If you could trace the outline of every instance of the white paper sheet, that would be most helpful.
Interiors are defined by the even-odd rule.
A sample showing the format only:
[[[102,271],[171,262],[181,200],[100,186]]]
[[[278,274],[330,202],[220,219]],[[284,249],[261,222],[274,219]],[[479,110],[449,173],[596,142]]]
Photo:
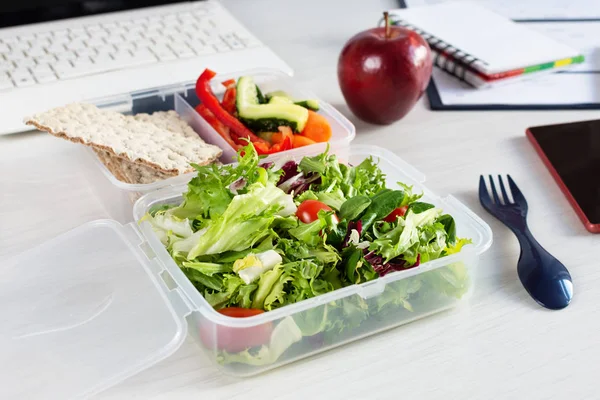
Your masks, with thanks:
[[[590,103],[600,103],[600,74],[558,73],[538,77],[532,80],[512,83],[489,89],[476,89],[466,85],[454,77],[436,68],[433,73],[433,78],[443,105],[533,105],[564,105]]]
[[[587,19],[600,18],[600,1],[596,0],[479,0],[483,6],[491,9],[512,19]],[[434,4],[450,0],[405,0],[406,6],[411,7]]]
[[[591,71],[600,72],[600,21],[588,21],[584,22],[554,22],[526,23],[529,27],[537,30],[564,43],[581,51],[585,58],[585,62],[574,69],[578,71]]]

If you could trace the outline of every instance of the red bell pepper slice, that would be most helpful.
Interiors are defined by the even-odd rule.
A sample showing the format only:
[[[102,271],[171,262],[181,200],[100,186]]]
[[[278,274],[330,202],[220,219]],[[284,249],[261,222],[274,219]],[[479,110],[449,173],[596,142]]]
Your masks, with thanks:
[[[241,145],[237,143],[231,135],[229,128],[219,121],[215,116],[204,104],[201,104],[196,107],[196,110],[228,143],[236,150],[242,147]]]
[[[228,79],[230,80],[223,81],[221,84],[226,88],[228,88],[236,83],[235,79]]]
[[[229,114],[234,115],[236,111],[236,89],[235,85],[231,85],[233,86],[228,87],[225,92],[221,104],[222,106]]]
[[[210,85],[210,81],[216,74],[213,70],[205,69],[199,77],[196,83],[196,94],[201,101],[214,115],[217,119],[230,129],[231,134],[248,139],[254,143],[266,143],[266,141],[255,135],[236,118],[225,110],[221,105],[211,89]]]

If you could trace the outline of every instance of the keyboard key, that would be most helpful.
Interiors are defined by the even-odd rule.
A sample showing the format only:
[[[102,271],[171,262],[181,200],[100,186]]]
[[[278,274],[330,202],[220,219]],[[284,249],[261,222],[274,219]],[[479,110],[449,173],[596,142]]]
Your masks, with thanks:
[[[14,50],[26,50],[30,48],[30,46],[29,42],[24,41],[20,41],[11,45],[11,48]]]
[[[29,57],[37,57],[42,56],[46,54],[45,49],[41,46],[34,46],[36,47],[32,47],[28,50],[26,52]]]
[[[67,50],[64,46],[64,45],[58,43],[54,43],[49,46],[46,49],[48,53],[56,55],[62,53],[66,52]]]
[[[150,47],[161,42],[162,41],[158,38],[154,39],[158,41],[154,42],[155,41],[148,39],[145,38],[138,40],[135,42],[138,48],[139,47]],[[164,37],[163,40],[165,39]]]
[[[10,51],[10,49],[8,45],[4,43],[0,43],[0,54],[9,53]]]
[[[154,63],[158,61],[157,57],[151,52],[147,49],[142,49],[133,52],[133,57],[135,60],[141,64],[152,63]]]
[[[41,40],[42,39],[47,40],[52,38],[52,32],[41,32],[43,33],[38,33],[34,36],[36,36],[37,40]]]
[[[88,35],[84,30],[83,32],[76,34],[71,34],[70,37],[71,41],[82,41],[90,39],[90,35]]]
[[[128,34],[131,35],[131,34],[136,33],[140,35],[145,31],[145,28],[142,26],[136,25],[134,25],[128,29]]]
[[[34,58],[37,64],[51,64],[55,62],[57,60],[55,56],[50,54],[47,54],[37,57]]]
[[[180,58],[187,58],[195,56],[195,52],[186,45],[180,44],[171,44],[170,47],[175,54]]]
[[[8,45],[10,45],[14,44],[18,42],[18,38],[16,37],[4,37],[6,38],[2,38],[2,42]]]
[[[118,28],[113,29],[110,31],[111,35],[123,35],[127,33],[127,30],[121,27],[116,27]]]
[[[93,63],[98,64],[105,64],[110,62],[113,60],[111,56],[107,54],[101,54],[93,56],[90,57]]]
[[[48,67],[44,68],[42,68],[32,69],[32,73],[36,81],[40,83],[45,83],[55,81],[57,80],[57,77],[53,71]]]
[[[109,31],[111,31],[116,28],[117,28],[117,24],[115,22],[112,22],[108,23],[103,23],[102,26],[105,29]]]
[[[86,45],[84,41],[82,40],[76,39],[78,40],[75,40],[66,44],[66,48],[73,51],[81,50],[86,48]]]
[[[9,53],[5,54],[5,56],[6,60],[11,61],[17,61],[22,60],[26,58],[25,54],[22,51],[18,50],[17,51],[13,51]]]
[[[125,28],[127,31],[130,27],[134,26],[134,24],[131,20],[127,20],[125,21],[120,21],[118,22],[118,26],[121,28]]]
[[[30,58],[25,58],[27,59],[23,59],[16,62],[16,66],[19,68],[27,68],[35,66],[36,64],[34,60]]]
[[[159,37],[163,37],[162,33],[158,31],[148,31],[143,33],[144,37],[149,39],[153,39]]]
[[[95,33],[99,31],[103,31],[104,30],[99,24],[95,24],[86,27],[87,32],[91,34]]]
[[[232,49],[236,50],[245,48],[245,45],[240,41],[232,34],[228,34],[226,35],[222,35],[222,38],[225,43]]]
[[[199,56],[202,56],[216,53],[216,51],[212,46],[203,44],[198,42],[190,44],[190,46],[195,53]]]
[[[12,74],[11,75],[11,76],[14,82],[17,87],[22,87],[34,85],[36,83],[34,79],[31,75],[27,70],[16,70],[18,71]]]
[[[132,55],[129,51],[117,51],[112,55],[115,60],[122,60],[120,61],[128,60],[134,57]]]
[[[166,46],[160,45],[158,45],[150,49],[157,56],[160,61],[168,61],[172,60],[177,59],[177,56],[165,45]]]
[[[92,48],[100,46],[105,44],[105,42],[101,39],[96,37],[92,37],[85,42],[88,48]]]
[[[58,61],[67,61],[76,60],[77,58],[77,53],[74,51],[72,50],[68,50],[63,53],[56,54],[55,56]]]
[[[105,39],[108,44],[115,44],[124,42],[124,38],[122,36],[118,35],[119,36],[114,35],[110,35],[112,36],[109,36]]]
[[[74,69],[71,63],[67,61],[60,61],[51,66],[51,67],[55,72],[60,79],[62,79],[66,77],[70,77],[70,74],[72,74]]]
[[[71,28],[69,29],[71,37],[72,36],[76,36],[87,33],[86,32],[86,30],[84,28],[80,27],[76,28]]]
[[[89,69],[93,64],[90,58],[86,57],[73,61],[73,68],[78,70]]]
[[[213,43],[212,45],[218,53],[219,52],[225,52],[230,50],[231,49],[226,43],[222,42],[215,42],[217,43]]]
[[[109,55],[113,53],[114,53],[115,49],[114,46],[106,44],[107,45],[100,46],[95,48],[96,53],[99,55]]]
[[[96,54],[96,51],[92,48],[83,48],[85,49],[78,50],[77,49],[76,54],[78,58],[88,57]]]
[[[167,27],[169,28],[165,28],[162,32],[163,35],[176,36],[180,36],[181,34],[181,33],[177,28],[173,27]]]
[[[65,44],[69,42],[70,40],[69,36],[65,35],[61,36],[55,37],[51,39],[51,45],[57,44],[55,45]]]
[[[28,34],[20,36],[19,37],[19,41],[24,42],[31,42],[35,40],[35,36],[32,34]]]
[[[181,35],[174,36],[170,36],[171,42],[175,44],[182,44],[184,45],[190,42],[190,38],[187,36],[180,34]]]
[[[257,47],[262,45],[262,43],[258,40],[250,35],[236,34],[237,39],[247,47]]]
[[[90,35],[90,39],[97,38],[97,39],[101,39],[109,36],[109,32],[107,30],[103,29],[101,30],[95,31],[94,33]]]
[[[14,71],[16,67],[15,66],[12,62],[4,61],[2,62],[0,62],[0,74]]]
[[[139,32],[127,32],[125,35],[127,41],[134,43],[138,41],[139,40],[143,39]]]
[[[121,43],[115,44],[117,51],[132,51],[136,49],[137,48],[135,44],[130,42],[125,42]]]

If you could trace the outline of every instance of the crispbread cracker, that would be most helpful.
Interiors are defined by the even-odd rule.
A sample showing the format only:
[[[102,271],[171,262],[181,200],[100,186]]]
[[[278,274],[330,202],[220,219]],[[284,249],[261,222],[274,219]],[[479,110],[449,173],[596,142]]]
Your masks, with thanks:
[[[162,113],[155,117],[146,114],[132,117],[108,110],[101,110],[94,105],[74,103],[66,106],[52,109],[26,119],[26,123],[56,136],[92,147],[96,150],[103,150],[102,156],[106,161],[108,155],[115,156],[138,165],[152,168],[169,176],[181,174],[193,171],[191,163],[206,165],[217,159],[223,153],[220,148],[206,143],[194,132],[183,128],[174,118],[185,124],[175,113]],[[168,129],[171,125],[173,130]]]
[[[166,179],[178,175],[175,173],[167,173],[147,166],[142,164],[135,163],[113,155],[113,154],[105,150],[93,149],[99,159],[114,176],[120,181],[132,184],[147,184]]]

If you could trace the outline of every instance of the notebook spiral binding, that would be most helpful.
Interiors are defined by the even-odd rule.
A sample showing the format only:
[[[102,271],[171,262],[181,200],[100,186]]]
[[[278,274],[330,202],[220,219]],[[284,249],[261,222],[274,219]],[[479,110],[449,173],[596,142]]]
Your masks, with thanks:
[[[472,64],[477,63],[487,64],[486,62],[449,44],[409,23],[390,14],[392,24],[404,27],[415,32],[424,38],[433,50],[434,56],[433,63],[446,72],[460,79],[460,80],[468,83],[466,79],[466,74],[468,70],[473,70]]]

